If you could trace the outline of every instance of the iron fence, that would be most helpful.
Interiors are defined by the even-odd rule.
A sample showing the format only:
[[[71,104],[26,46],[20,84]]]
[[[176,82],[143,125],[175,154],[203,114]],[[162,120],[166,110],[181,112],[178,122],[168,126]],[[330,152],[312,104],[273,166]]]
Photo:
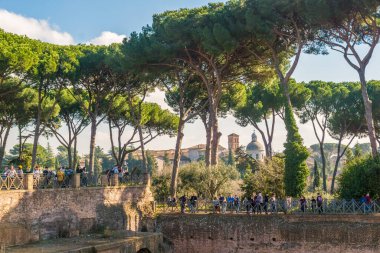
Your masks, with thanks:
[[[180,212],[195,213],[199,212],[214,213],[237,213],[260,214],[277,214],[281,213],[290,214],[363,214],[380,213],[380,204],[377,200],[370,203],[364,203],[354,200],[349,201],[336,199],[328,200],[324,200],[320,205],[308,199],[303,206],[298,200],[277,200],[265,203],[252,203],[245,201],[235,203],[231,202],[230,203],[224,202],[221,203],[217,200],[209,200],[201,199],[196,201],[191,202],[188,200],[184,203],[168,201],[156,201],[156,211],[160,213],[176,213]]]

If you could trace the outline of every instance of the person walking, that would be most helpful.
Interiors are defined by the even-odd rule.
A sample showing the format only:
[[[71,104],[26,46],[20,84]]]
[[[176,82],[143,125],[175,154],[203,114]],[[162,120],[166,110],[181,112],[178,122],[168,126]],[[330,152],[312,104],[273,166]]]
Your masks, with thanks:
[[[277,212],[276,196],[275,193],[273,193],[269,201],[271,206],[271,212],[272,214]]]
[[[318,193],[316,201],[317,203],[318,212],[319,214],[323,213],[323,199],[320,193]]]
[[[301,212],[305,213],[307,206],[306,198],[303,196],[301,196],[300,201],[299,199]]]
[[[185,195],[184,194],[181,198],[180,196],[180,203],[181,213],[185,213],[185,211],[186,203],[187,199]]]
[[[236,213],[239,213],[240,211],[240,200],[238,196],[236,195],[235,194],[234,201],[234,206]]]

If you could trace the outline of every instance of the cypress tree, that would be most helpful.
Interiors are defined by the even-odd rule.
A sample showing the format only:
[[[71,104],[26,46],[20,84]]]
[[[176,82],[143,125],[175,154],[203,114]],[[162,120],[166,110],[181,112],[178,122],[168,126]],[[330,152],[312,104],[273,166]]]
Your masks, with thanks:
[[[236,163],[235,162],[234,152],[230,149],[229,150],[228,158],[227,162],[227,165],[235,166]]]
[[[320,187],[320,175],[317,162],[314,158],[314,183],[313,181],[314,190]]]
[[[285,192],[287,196],[298,197],[301,195],[306,187],[309,170],[306,164],[306,160],[309,155],[307,148],[303,144],[303,140],[299,132],[293,113],[291,105],[287,104],[285,106],[285,124],[287,132],[287,140],[284,145],[285,149],[285,173],[284,177],[285,187]]]

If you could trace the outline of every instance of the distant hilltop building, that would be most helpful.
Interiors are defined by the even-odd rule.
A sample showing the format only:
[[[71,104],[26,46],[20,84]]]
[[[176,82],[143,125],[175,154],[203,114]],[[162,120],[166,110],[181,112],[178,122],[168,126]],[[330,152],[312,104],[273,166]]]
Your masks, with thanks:
[[[205,158],[206,144],[200,144],[187,148],[181,149],[181,154],[180,165],[182,165],[201,160]],[[149,150],[150,154],[154,157],[157,163],[159,172],[164,168],[165,160],[172,163],[174,159],[175,149],[170,149],[168,150]],[[265,153],[264,147],[261,143],[257,141],[257,137],[254,132],[252,135],[252,141],[247,145],[246,149],[246,153],[250,155],[253,158],[260,161],[264,159]],[[227,158],[230,149],[234,152],[240,147],[239,134],[233,133],[228,136],[228,149],[220,145],[219,144],[218,153],[219,158]],[[141,159],[141,151],[137,151],[133,153],[137,159]]]

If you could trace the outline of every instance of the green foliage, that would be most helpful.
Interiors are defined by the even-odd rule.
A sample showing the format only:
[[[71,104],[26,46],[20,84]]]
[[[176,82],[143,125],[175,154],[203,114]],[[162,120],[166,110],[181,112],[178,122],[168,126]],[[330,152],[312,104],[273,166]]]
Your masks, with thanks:
[[[166,200],[167,197],[170,196],[170,175],[168,174],[165,175],[153,176],[152,181],[153,193],[156,200]]]
[[[47,144],[46,155],[46,161],[44,165],[45,166],[49,167],[50,168],[54,168],[55,166],[55,156],[53,152],[52,147],[51,148],[50,143]]]
[[[31,168],[32,154],[33,144],[29,143],[25,143],[21,156],[20,155],[21,159],[19,159],[19,145],[15,145],[9,152],[9,153],[10,154],[5,157],[6,161],[6,164],[22,165],[24,169],[25,168]],[[48,151],[47,149],[40,145],[38,145],[37,148],[37,157],[36,162],[39,166],[43,166],[43,167],[47,166],[51,168],[55,167],[54,166],[54,158],[53,154]]]
[[[255,171],[257,167],[257,161],[245,152],[243,148],[239,147],[236,151],[236,166],[240,174],[241,178],[243,178],[244,177],[246,173]]]
[[[56,160],[57,165],[67,167],[65,166],[69,166],[68,156],[66,148],[63,146],[58,146],[57,149],[58,153],[55,160]]]
[[[228,164],[226,165],[235,166],[236,162],[235,164],[235,157],[234,152],[230,149],[229,148],[228,158],[226,163]]]
[[[347,163],[338,179],[339,185],[338,193],[340,197],[349,200],[353,198],[360,198],[364,194],[368,193],[374,198],[380,197],[380,157],[378,156],[374,158],[370,157],[360,157],[353,160]]]
[[[152,154],[150,154],[152,153],[148,151],[146,152],[147,166],[148,171],[151,175],[155,175],[157,174],[158,166],[156,160]]]
[[[115,162],[114,160],[110,154],[104,152],[103,148],[96,146],[95,151],[95,172],[96,170],[99,174],[102,171],[113,168],[114,164],[115,166]]]
[[[285,163],[283,158],[275,156],[271,159],[266,159],[262,162],[259,162],[257,168],[255,172],[247,171],[243,178],[243,183],[241,186],[241,188],[244,193],[244,197],[251,197],[254,192],[260,192],[268,194],[275,193],[277,197],[281,198],[285,197],[284,182],[284,169]]]
[[[188,194],[195,193],[199,196],[211,199],[221,193],[226,194],[229,192],[229,187],[231,183],[239,177],[239,174],[235,167],[225,165],[221,163],[215,166],[206,167],[203,162],[199,162],[195,163],[191,163],[181,167],[179,175],[180,181],[179,187],[181,191]]]
[[[309,154],[306,147],[303,144],[302,138],[299,133],[293,113],[291,107],[287,105],[285,108],[285,124],[287,131],[287,140],[285,144],[284,143],[285,149],[284,153],[285,155],[285,175],[284,173],[285,191],[287,196],[298,197],[303,193],[306,187],[307,178],[309,174],[309,170],[306,164],[306,159],[308,158]]]

